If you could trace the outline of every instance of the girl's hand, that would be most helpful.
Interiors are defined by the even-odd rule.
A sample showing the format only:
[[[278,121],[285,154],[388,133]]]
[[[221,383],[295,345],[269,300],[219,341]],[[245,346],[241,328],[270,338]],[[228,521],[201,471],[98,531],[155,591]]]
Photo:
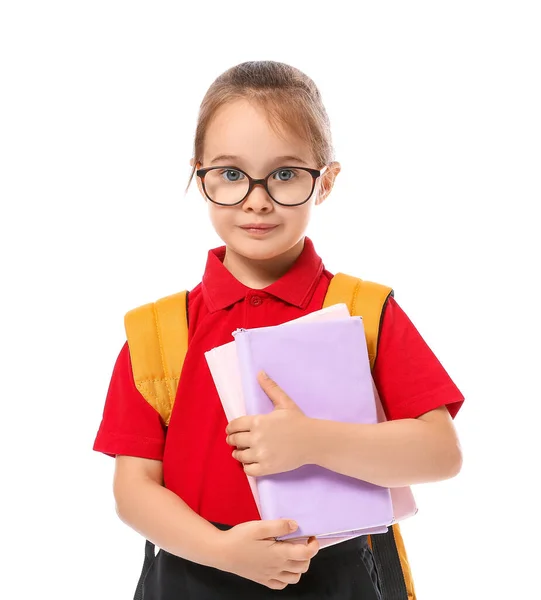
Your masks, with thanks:
[[[241,417],[230,422],[226,429],[228,444],[237,448],[232,453],[234,458],[243,463],[245,474],[252,476],[259,476],[290,471],[307,463],[309,436],[307,431],[310,420],[287,394],[272,380],[262,372],[257,377],[262,388],[276,407],[273,412],[267,415],[247,416]]]
[[[240,576],[273,589],[281,590],[290,584],[298,583],[302,574],[307,571],[312,557],[316,555],[319,549],[319,543],[315,538],[311,538],[308,543],[280,542],[274,538],[296,531],[297,525],[290,526],[288,520],[277,520],[275,521],[253,521],[238,525],[227,531],[222,532],[223,545],[219,548],[220,562],[216,564],[217,568]]]

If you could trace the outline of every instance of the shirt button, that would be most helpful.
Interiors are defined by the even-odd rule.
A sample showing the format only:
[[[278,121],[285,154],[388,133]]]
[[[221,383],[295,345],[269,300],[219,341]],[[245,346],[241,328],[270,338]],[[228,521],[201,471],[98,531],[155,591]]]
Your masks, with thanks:
[[[252,296],[250,301],[253,306],[259,306],[262,304],[262,300],[260,296]]]

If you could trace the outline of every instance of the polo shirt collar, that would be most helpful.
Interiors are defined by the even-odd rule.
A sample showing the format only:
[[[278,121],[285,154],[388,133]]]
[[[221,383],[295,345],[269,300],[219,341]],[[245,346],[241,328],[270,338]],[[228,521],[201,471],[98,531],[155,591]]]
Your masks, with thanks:
[[[322,260],[317,254],[311,239],[305,237],[303,250],[291,268],[278,280],[261,291],[274,296],[288,303],[304,309],[309,304],[324,268]],[[223,264],[223,260],[225,256],[225,245],[209,251],[205,270],[202,281],[202,287],[203,297],[208,308],[212,312],[224,309],[245,298],[247,293],[252,290],[240,282],[229,272]]]

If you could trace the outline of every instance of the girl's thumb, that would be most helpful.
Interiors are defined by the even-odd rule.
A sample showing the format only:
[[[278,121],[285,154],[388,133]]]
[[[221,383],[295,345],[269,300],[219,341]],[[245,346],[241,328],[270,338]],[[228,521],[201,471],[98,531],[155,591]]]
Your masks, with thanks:
[[[273,521],[267,521],[264,526],[264,529],[263,533],[265,538],[275,538],[287,535],[293,532],[298,529],[298,524],[294,521],[283,519]]]

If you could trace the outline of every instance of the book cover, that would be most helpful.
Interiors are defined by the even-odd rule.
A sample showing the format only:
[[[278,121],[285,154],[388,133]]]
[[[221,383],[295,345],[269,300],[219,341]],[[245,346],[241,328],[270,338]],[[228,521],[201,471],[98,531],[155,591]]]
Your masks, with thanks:
[[[245,405],[247,414],[265,414],[273,410],[273,405],[256,380],[258,372],[263,369],[294,400],[307,416],[320,419],[373,424],[377,422],[377,411],[363,326],[361,317],[350,317],[320,322],[291,323],[286,327],[268,327],[240,330],[234,333]],[[316,465],[306,465],[294,471],[256,478],[262,519],[290,518],[298,521],[299,529],[288,537],[347,535],[370,528],[386,528],[393,520],[393,509],[389,489],[330,471]]]

